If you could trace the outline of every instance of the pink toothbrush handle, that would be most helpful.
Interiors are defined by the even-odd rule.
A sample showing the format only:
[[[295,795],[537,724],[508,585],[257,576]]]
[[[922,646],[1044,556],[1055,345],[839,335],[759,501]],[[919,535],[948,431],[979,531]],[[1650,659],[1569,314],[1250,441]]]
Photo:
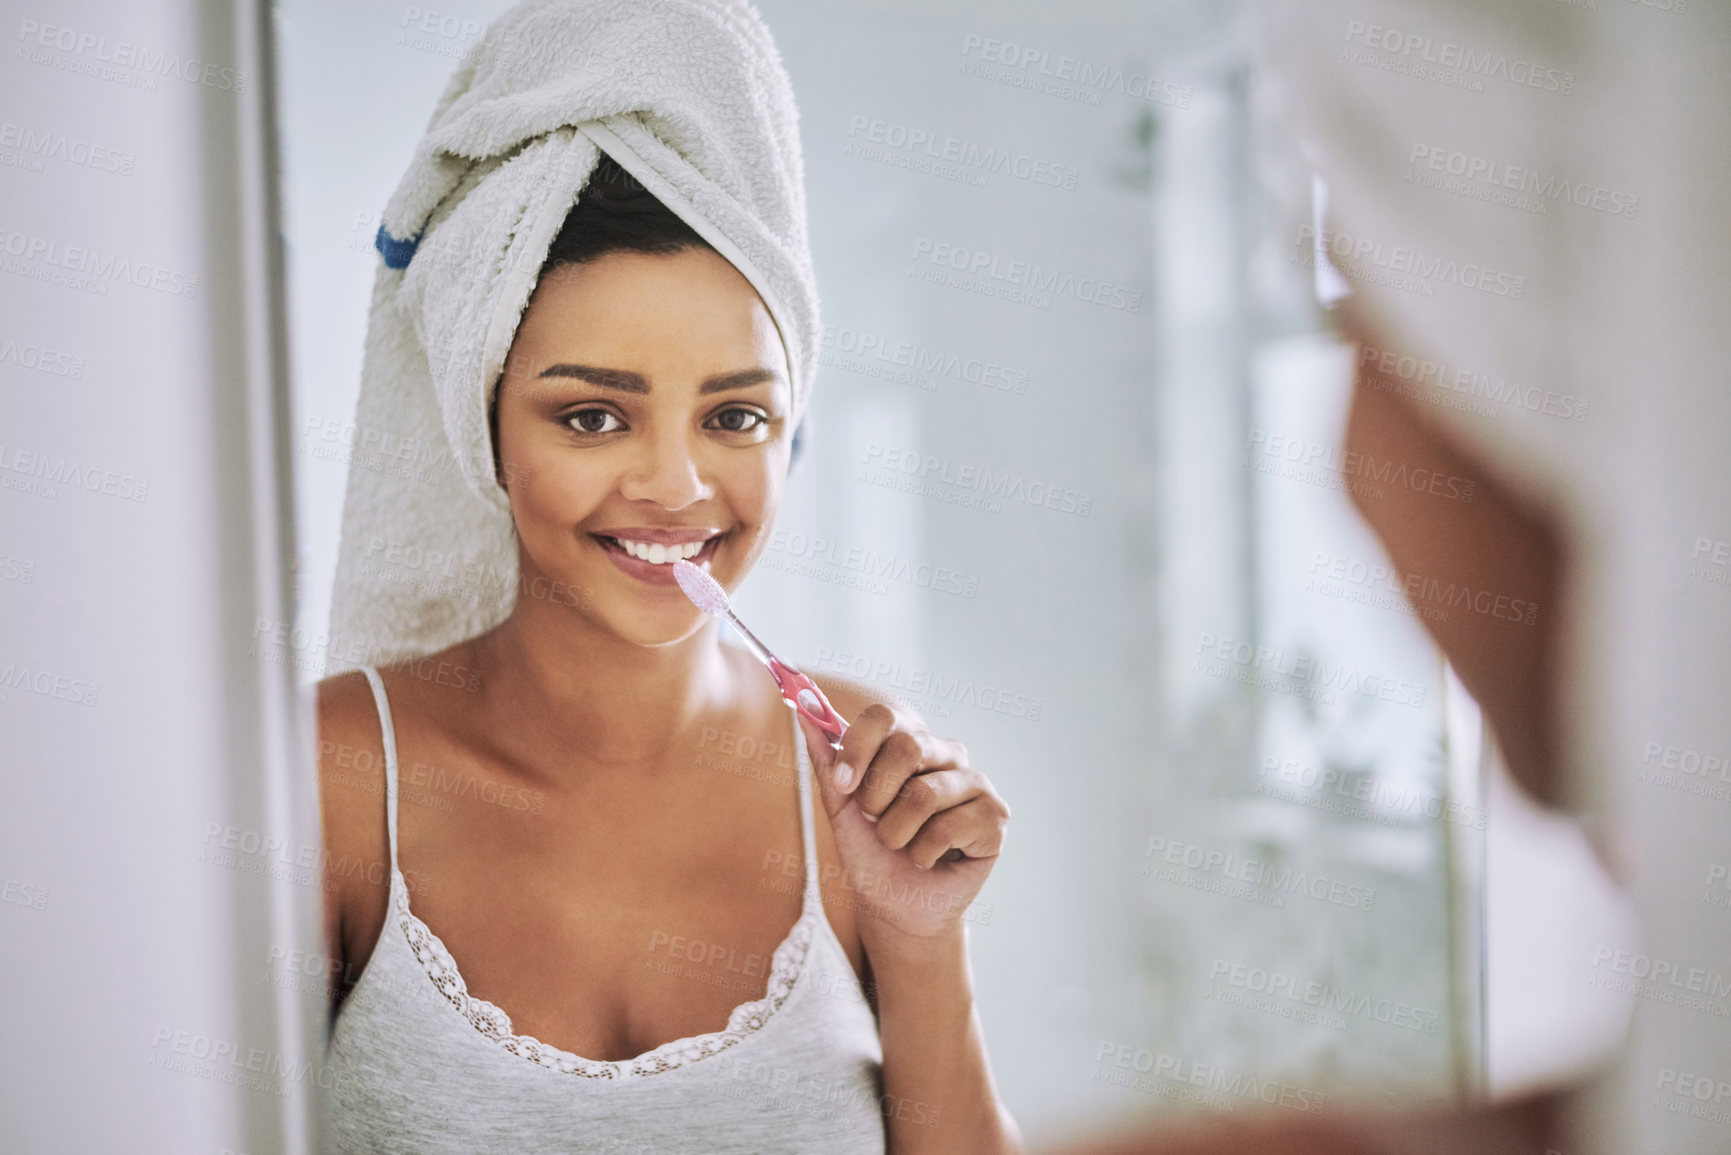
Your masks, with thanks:
[[[805,674],[772,657],[770,668],[785,700],[798,712],[809,720],[828,737],[833,748],[840,749],[840,737],[845,733],[848,724],[835,711],[819,687]]]
[[[840,750],[839,738],[846,732],[847,724],[834,710],[822,692],[810,678],[772,656],[770,669],[778,684],[785,700],[829,737],[832,748]],[[967,857],[960,848],[951,848],[941,857],[945,861],[954,861]],[[821,709],[821,713],[802,698],[807,690]],[[870,822],[876,823],[879,817],[862,811],[862,815]]]

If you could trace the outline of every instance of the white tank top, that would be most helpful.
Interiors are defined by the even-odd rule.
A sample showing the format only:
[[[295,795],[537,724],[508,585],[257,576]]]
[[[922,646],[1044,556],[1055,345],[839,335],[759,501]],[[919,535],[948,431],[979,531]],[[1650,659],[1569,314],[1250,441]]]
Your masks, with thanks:
[[[882,1112],[881,1044],[876,1022],[853,969],[824,912],[818,888],[809,759],[802,732],[793,718],[804,848],[804,896],[801,916],[773,954],[765,997],[734,1007],[725,1030],[674,1040],[628,1060],[590,1060],[514,1033],[505,1011],[473,995],[437,935],[410,910],[407,884],[397,862],[398,755],[385,689],[375,668],[365,667],[380,714],[385,750],[387,820],[391,866],[387,916],[374,952],[336,1017],[326,1051],[332,1140],[342,1152],[489,1153],[590,1152],[614,1155],[766,1155],[883,1155],[886,1145]]]

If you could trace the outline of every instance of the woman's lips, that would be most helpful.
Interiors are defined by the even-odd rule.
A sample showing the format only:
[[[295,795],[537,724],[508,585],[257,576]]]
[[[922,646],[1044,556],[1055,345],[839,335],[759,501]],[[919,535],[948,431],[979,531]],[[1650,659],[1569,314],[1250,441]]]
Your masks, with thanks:
[[[611,538],[596,534],[590,534],[601,546],[616,566],[628,575],[651,584],[664,585],[677,585],[673,561],[658,564],[647,561],[628,553]],[[706,570],[720,543],[729,535],[724,533],[708,539],[700,551],[688,560]]]

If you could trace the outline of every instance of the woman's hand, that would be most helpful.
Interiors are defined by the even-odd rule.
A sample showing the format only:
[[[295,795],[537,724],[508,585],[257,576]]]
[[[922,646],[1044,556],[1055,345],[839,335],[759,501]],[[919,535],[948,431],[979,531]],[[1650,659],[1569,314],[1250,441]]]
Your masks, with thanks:
[[[965,908],[979,891],[1002,848],[1010,812],[983,773],[970,766],[962,743],[932,735],[918,718],[880,703],[871,703],[850,722],[838,753],[815,726],[798,714],[818,788],[835,837],[845,887],[859,896],[859,931],[868,944],[885,935],[915,945],[959,930]],[[839,781],[836,772],[844,766],[852,769],[847,781]]]

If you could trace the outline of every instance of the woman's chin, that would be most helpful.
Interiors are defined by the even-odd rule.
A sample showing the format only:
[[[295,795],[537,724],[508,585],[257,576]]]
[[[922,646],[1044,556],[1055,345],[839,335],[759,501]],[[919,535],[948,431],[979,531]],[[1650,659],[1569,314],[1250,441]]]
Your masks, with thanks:
[[[623,641],[650,648],[675,645],[688,639],[701,630],[709,617],[681,596],[683,606],[637,605],[626,604],[623,599],[607,604],[606,594],[601,594],[588,616]]]

